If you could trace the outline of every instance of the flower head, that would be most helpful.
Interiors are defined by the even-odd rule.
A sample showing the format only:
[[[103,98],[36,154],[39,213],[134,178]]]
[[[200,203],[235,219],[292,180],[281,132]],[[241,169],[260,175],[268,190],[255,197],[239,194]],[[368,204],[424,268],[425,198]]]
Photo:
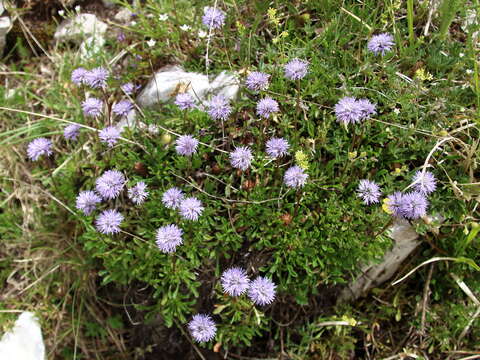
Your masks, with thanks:
[[[101,202],[101,198],[93,191],[83,191],[78,194],[78,195],[76,199],[76,208],[82,211],[85,215],[89,215],[96,209],[97,203]]]
[[[308,71],[308,62],[306,61],[296,58],[288,62],[284,67],[285,77],[291,80],[298,80],[303,78],[307,75]]]
[[[129,198],[134,204],[139,205],[143,203],[148,196],[147,186],[144,181],[140,181],[134,186],[128,189],[128,196]]]
[[[374,182],[366,179],[362,179],[364,180],[360,180],[359,185],[357,189],[358,197],[361,198],[366,205],[379,202],[379,198],[381,195],[380,187]]]
[[[204,7],[204,14],[202,18],[202,23],[209,28],[213,29],[217,29],[223,26],[225,22],[225,14],[222,10],[212,7]]]
[[[293,188],[299,188],[304,186],[308,178],[308,176],[300,166],[295,165],[291,167],[285,172],[284,178],[284,182],[286,186]]]
[[[175,187],[173,187],[164,192],[164,193],[162,197],[162,202],[167,208],[172,209],[177,209],[180,205],[181,201],[183,200],[184,196],[183,192],[179,189]]]
[[[134,107],[132,103],[128,100],[121,100],[121,101],[115,104],[112,109],[113,113],[120,116],[126,116],[128,115],[130,111],[132,111]]]
[[[174,103],[182,110],[187,110],[191,109],[195,107],[195,102],[193,97],[188,93],[181,93],[177,95]]]
[[[207,113],[215,120],[220,120],[224,121],[228,118],[232,110],[228,100],[222,95],[217,95],[212,98],[208,104],[208,108]]]
[[[359,107],[356,99],[352,97],[343,97],[335,106],[335,112],[337,119],[337,121],[347,125],[351,123],[356,123],[360,122],[363,116],[363,113],[360,107]]]
[[[256,279],[251,282],[248,291],[248,295],[253,302],[258,305],[266,305],[272,303],[275,297],[275,292],[276,286],[270,279],[260,276],[259,275]]]
[[[288,154],[289,144],[285,139],[281,138],[273,138],[269,140],[268,140],[266,144],[266,151],[267,153],[270,157],[275,159],[284,156]]]
[[[96,117],[101,115],[102,113],[103,105],[102,101],[96,98],[91,97],[86,99],[86,100],[82,102],[82,106],[83,112],[85,116]]]
[[[204,209],[202,205],[201,201],[194,197],[189,197],[182,200],[179,205],[179,210],[181,215],[184,219],[196,221],[202,213]]]
[[[80,126],[76,124],[70,124],[64,128],[64,137],[69,140],[76,140],[76,139],[79,134],[79,132]]]
[[[430,194],[436,190],[436,178],[431,172],[427,171],[422,172],[422,170],[418,170],[415,174],[413,178],[413,185],[414,189],[426,195]]]
[[[257,115],[258,115],[264,118],[268,118],[271,114],[279,111],[279,107],[277,101],[276,101],[270,97],[265,97],[264,99],[260,100],[257,104],[256,111],[257,109]]]
[[[95,223],[97,229],[100,233],[107,234],[112,234],[116,233],[121,232],[120,225],[124,218],[122,214],[117,211],[112,209],[109,209],[104,211],[96,218]]]
[[[221,277],[221,281],[222,287],[225,293],[229,294],[231,296],[239,296],[246,292],[249,287],[250,280],[246,274],[245,270],[238,267],[234,267],[227,270],[223,273]]]
[[[179,246],[183,241],[182,237],[183,231],[178,226],[174,224],[163,226],[158,229],[156,235],[156,243],[158,247],[162,252],[167,253],[171,253],[175,251],[177,246]]]
[[[115,170],[108,170],[101,176],[96,180],[96,190],[99,195],[104,199],[111,199],[115,198],[119,195],[123,188],[125,183],[125,178],[123,174],[119,171]]]
[[[102,142],[106,143],[109,147],[113,147],[117,142],[120,137],[121,133],[121,130],[114,126],[109,126],[99,131],[99,136]]]
[[[390,52],[394,44],[393,37],[393,36],[387,33],[381,33],[383,34],[374,35],[369,41],[367,46],[368,50],[372,52],[376,55],[382,54],[380,55],[384,56],[386,52]]]
[[[410,219],[417,219],[425,215],[428,205],[428,201],[424,194],[420,192],[416,191],[408,193],[403,196],[402,203],[400,209],[401,213],[405,218]]]
[[[49,139],[42,137],[32,140],[28,145],[27,150],[27,154],[30,159],[34,161],[38,160],[39,157],[43,155],[49,156],[53,153],[51,149],[52,145],[52,143]]]
[[[189,323],[188,326],[190,332],[192,336],[196,342],[207,342],[211,340],[215,337],[216,331],[216,327],[215,323],[209,315],[200,314],[196,314]]]
[[[243,171],[247,170],[250,166],[253,159],[253,157],[252,152],[250,148],[246,146],[240,146],[230,153],[230,162],[233,167],[239,169]]]
[[[128,95],[132,95],[137,89],[137,88],[133,83],[129,82],[122,85],[121,84],[121,89]]]
[[[184,136],[180,136],[176,141],[176,145],[175,148],[177,153],[181,155],[188,156],[190,156],[196,153],[199,142],[198,140],[189,135],[182,135]]]
[[[88,71],[82,67],[80,67],[72,71],[71,76],[71,80],[74,84],[78,85],[85,84],[86,80],[86,75]]]
[[[91,87],[95,89],[104,88],[107,86],[106,81],[109,75],[109,71],[102,67],[98,67],[86,72],[85,78],[85,83]]]
[[[246,86],[249,90],[254,91],[256,91],[265,90],[268,86],[270,75],[262,72],[261,72],[254,71],[249,73],[246,79]]]
[[[393,216],[398,217],[403,217],[403,213],[402,210],[404,198],[404,194],[400,192],[395,192],[387,198],[386,206],[387,206],[389,211]]]
[[[370,117],[370,115],[372,115],[376,113],[376,105],[372,103],[367,99],[358,99],[357,102],[358,107],[362,115],[362,119],[366,119]]]

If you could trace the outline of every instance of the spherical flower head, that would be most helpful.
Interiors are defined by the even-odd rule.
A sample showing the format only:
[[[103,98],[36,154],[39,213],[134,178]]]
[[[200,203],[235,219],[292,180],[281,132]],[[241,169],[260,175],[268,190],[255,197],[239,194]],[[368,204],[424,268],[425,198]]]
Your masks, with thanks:
[[[114,126],[109,126],[99,131],[99,136],[100,140],[108,145],[108,147],[113,147],[117,142],[121,135],[121,130]]]
[[[268,88],[270,75],[262,72],[261,72],[254,71],[249,73],[246,79],[246,86],[249,90],[254,91],[259,91],[264,90]]]
[[[296,58],[288,62],[284,67],[284,69],[285,77],[291,80],[299,80],[303,78],[307,75],[308,71],[308,62],[297,58]]]
[[[209,315],[201,314],[196,314],[189,323],[188,326],[190,332],[193,338],[196,342],[207,342],[211,340],[215,337],[216,331],[216,327],[215,323]]]
[[[345,125],[352,123],[358,123],[362,120],[364,116],[364,112],[356,99],[352,97],[343,97],[335,106],[335,111],[337,122],[343,123]]]
[[[413,178],[413,188],[417,191],[427,195],[435,191],[436,189],[436,182],[437,182],[435,177],[432,173],[428,171],[424,171],[424,172],[420,170],[416,172]]]
[[[187,110],[191,109],[195,107],[195,103],[194,99],[190,94],[186,93],[181,93],[176,96],[176,98],[174,102],[181,110]]]
[[[42,137],[41,138],[37,138],[31,141],[28,145],[27,150],[27,154],[30,159],[34,161],[38,160],[40,156],[44,155],[49,156],[53,153],[51,149],[52,145],[52,143],[49,139]]]
[[[80,67],[72,71],[71,76],[71,80],[74,84],[78,85],[85,84],[86,80],[86,75],[88,71],[82,67]]]
[[[182,237],[183,231],[178,226],[174,224],[163,226],[158,229],[156,235],[156,243],[158,247],[162,252],[167,253],[171,253],[175,252],[177,246],[179,246],[183,241]]]
[[[282,157],[288,154],[289,144],[285,139],[281,138],[271,138],[273,139],[268,140],[266,144],[266,151],[268,155],[272,158],[277,159],[277,158]]]
[[[180,202],[179,207],[180,214],[184,219],[196,221],[202,213],[204,209],[202,205],[201,201],[194,197],[189,197],[184,199]]]
[[[265,97],[265,98],[261,100],[257,103],[256,112],[257,110],[257,115],[260,116],[264,118],[268,118],[272,113],[275,113],[279,111],[279,106],[277,102],[278,101],[276,101],[270,97]]]
[[[204,14],[202,18],[202,23],[209,28],[213,29],[217,29],[222,27],[224,25],[225,21],[225,14],[222,10],[212,7],[204,7]]]
[[[208,104],[208,108],[207,113],[215,120],[220,120],[225,121],[230,115],[232,110],[228,100],[222,95],[217,95],[212,98]]]
[[[102,67],[98,67],[86,72],[85,78],[85,83],[91,87],[95,89],[101,89],[99,88],[105,89],[107,86],[106,81],[109,75],[109,71]]]
[[[400,192],[395,192],[387,198],[387,206],[389,211],[393,216],[398,217],[403,217],[403,213],[402,210],[404,198],[404,194]]]
[[[89,215],[96,209],[97,203],[101,202],[101,199],[95,192],[91,191],[84,191],[80,192],[76,199],[76,207],[77,209],[82,211],[85,215]]]
[[[120,232],[120,225],[124,218],[122,214],[115,210],[111,209],[103,211],[95,220],[95,225],[98,231],[103,234],[114,234]]]
[[[199,142],[198,140],[189,135],[184,135],[179,137],[176,141],[176,145],[175,147],[176,151],[179,155],[190,156],[196,153],[197,151],[198,146]]]
[[[247,170],[250,166],[253,159],[253,157],[252,152],[250,148],[246,146],[240,146],[230,153],[230,162],[233,167],[239,169],[243,171]]]
[[[293,188],[298,188],[303,187],[306,183],[308,176],[300,166],[295,165],[291,167],[285,172],[284,178],[284,182],[286,186]]]
[[[134,186],[128,189],[128,196],[129,198],[134,204],[139,205],[143,203],[145,201],[149,194],[147,190],[147,186],[144,181],[140,181]]]
[[[73,140],[74,141],[78,137],[79,133],[80,126],[76,124],[70,124],[64,128],[64,137],[69,140]]]
[[[362,114],[362,120],[368,118],[372,115],[376,113],[376,105],[372,103],[367,99],[358,99],[357,104],[359,109]]]
[[[120,171],[114,170],[108,170],[101,176],[96,180],[96,191],[102,198],[107,200],[116,198],[122,190],[126,181],[124,175]]]
[[[250,284],[248,291],[248,296],[253,302],[255,304],[263,306],[272,303],[275,297],[275,292],[276,286],[270,279],[260,276],[253,280]]]
[[[124,94],[131,95],[135,92],[136,88],[134,84],[130,82],[129,82],[122,85],[121,84],[121,89],[126,93]]]
[[[103,104],[102,101],[96,98],[91,97],[86,99],[86,100],[82,102],[82,106],[83,112],[85,116],[94,117],[100,116],[102,113],[103,108]]]
[[[249,287],[250,280],[248,278],[246,272],[242,269],[238,267],[234,267],[227,270],[223,273],[221,277],[221,281],[222,287],[224,292],[231,296],[239,296],[246,292]]]
[[[368,50],[372,52],[376,55],[382,54],[380,55],[384,56],[388,51],[389,53],[394,45],[393,36],[387,33],[381,33],[383,34],[374,35],[369,41],[367,45]]]
[[[179,189],[175,187],[173,187],[164,192],[164,193],[162,197],[162,202],[167,208],[172,209],[177,209],[180,205],[181,201],[183,200],[184,196],[183,192]]]
[[[379,202],[379,198],[381,195],[380,187],[374,182],[366,179],[362,179],[364,180],[360,180],[359,185],[357,189],[358,197],[361,198],[364,204],[368,205]]]
[[[134,107],[132,103],[128,100],[121,100],[121,101],[115,104],[112,109],[113,113],[120,116],[126,116],[132,111]]]
[[[417,219],[425,215],[428,205],[428,201],[424,194],[416,191],[408,193],[403,196],[401,208],[401,212],[404,217],[408,219]]]

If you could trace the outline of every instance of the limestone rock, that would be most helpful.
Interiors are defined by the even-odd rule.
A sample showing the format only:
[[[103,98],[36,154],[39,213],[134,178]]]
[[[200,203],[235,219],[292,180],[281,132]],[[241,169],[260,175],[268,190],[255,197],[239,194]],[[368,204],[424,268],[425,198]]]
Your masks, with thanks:
[[[11,30],[12,24],[10,17],[6,16],[2,16],[4,17],[0,17],[0,55],[2,55],[6,42],[6,37],[7,33]]]
[[[103,37],[107,29],[107,24],[97,19],[97,18],[94,14],[81,13],[72,18],[64,20],[58,27],[54,35],[55,40],[59,42],[72,41],[79,43],[90,37]]]

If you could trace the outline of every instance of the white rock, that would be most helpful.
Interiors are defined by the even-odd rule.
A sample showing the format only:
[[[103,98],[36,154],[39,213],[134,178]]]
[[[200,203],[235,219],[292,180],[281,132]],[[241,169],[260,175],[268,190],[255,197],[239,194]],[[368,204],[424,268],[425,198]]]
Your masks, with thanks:
[[[85,39],[81,44],[79,49],[80,55],[81,58],[85,60],[89,59],[93,57],[101,51],[105,42],[105,38],[102,36],[99,35],[95,36],[91,36]]]
[[[234,73],[223,71],[211,82],[210,88],[210,92],[217,94],[222,95],[229,99],[234,99],[238,94],[240,87],[240,83],[238,75]]]
[[[132,18],[132,14],[133,14],[130,10],[126,8],[122,8],[115,14],[114,19],[115,20],[122,23],[126,23],[130,21]]]
[[[12,24],[10,17],[6,16],[2,17],[0,17],[0,57],[3,53],[3,52],[6,42],[6,37],[7,33],[11,30]]]
[[[67,19],[60,24],[53,37],[59,42],[68,41],[74,41],[80,43],[85,39],[89,37],[103,37],[107,29],[107,24],[97,19],[96,15],[83,13],[77,15],[71,19]]]
[[[104,5],[104,6],[108,8],[111,7],[115,6],[115,2],[114,2],[110,0],[104,0],[102,1]]]
[[[4,334],[0,342],[0,359],[31,360],[45,360],[45,348],[40,327],[37,319],[32,312],[23,312],[16,321],[12,330]]]

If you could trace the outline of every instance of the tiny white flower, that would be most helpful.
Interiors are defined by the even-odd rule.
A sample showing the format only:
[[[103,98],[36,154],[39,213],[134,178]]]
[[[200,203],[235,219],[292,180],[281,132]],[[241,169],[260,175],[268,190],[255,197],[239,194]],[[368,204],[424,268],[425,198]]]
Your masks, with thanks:
[[[199,30],[198,35],[199,38],[205,38],[207,36],[207,32],[203,30]]]
[[[146,42],[149,47],[153,47],[156,43],[157,42],[153,39],[151,39]]]
[[[397,115],[400,113],[400,109],[396,108],[392,111]]]
[[[80,12],[81,8],[81,7],[82,6],[79,5],[75,6],[75,10],[78,14]]]
[[[132,26],[134,26],[138,23],[135,21],[131,21],[130,24]]]
[[[459,53],[459,57],[462,58],[466,55],[463,53]]]
[[[469,69],[467,69],[466,72],[466,74],[472,74],[473,72],[473,70]]]
[[[168,14],[160,14],[159,16],[159,20],[162,21],[166,21],[168,18]]]
[[[191,27],[189,25],[185,24],[181,26],[180,25],[180,29],[183,31],[187,31],[191,29]]]
[[[59,10],[58,13],[59,16],[63,17],[65,13],[65,11],[63,10]]]

